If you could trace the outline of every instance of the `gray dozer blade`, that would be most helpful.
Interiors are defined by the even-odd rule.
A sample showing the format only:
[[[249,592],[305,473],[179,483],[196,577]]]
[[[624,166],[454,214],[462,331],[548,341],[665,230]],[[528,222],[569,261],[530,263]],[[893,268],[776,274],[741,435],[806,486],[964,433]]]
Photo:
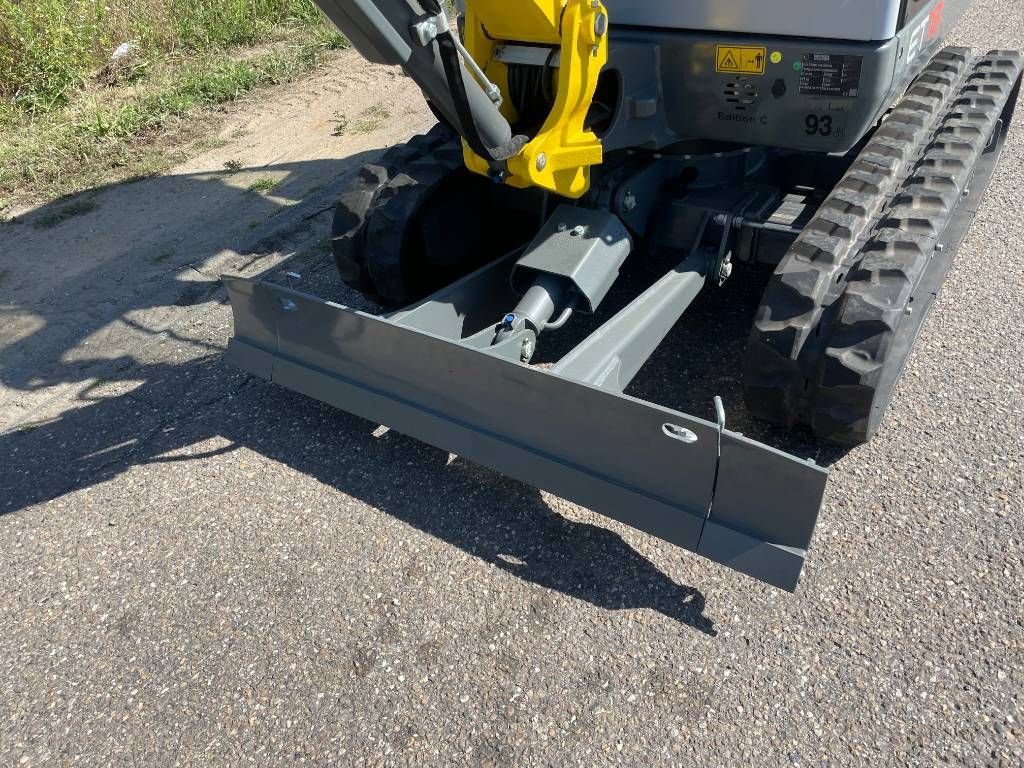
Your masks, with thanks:
[[[228,361],[248,372],[548,491],[782,589],[795,590],[813,532],[828,474],[810,461],[801,460],[727,430],[719,425],[554,372],[547,372],[437,333],[402,322],[416,312],[377,317],[270,283],[226,276],[236,330],[227,352]],[[703,279],[681,274],[668,279]]]

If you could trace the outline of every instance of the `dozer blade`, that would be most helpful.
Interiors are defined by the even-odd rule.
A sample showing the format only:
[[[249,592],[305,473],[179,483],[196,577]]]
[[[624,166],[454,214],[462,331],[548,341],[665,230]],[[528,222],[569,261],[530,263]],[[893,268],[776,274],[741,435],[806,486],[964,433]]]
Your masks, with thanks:
[[[234,315],[235,333],[227,352],[228,361],[246,371],[548,491],[775,586],[792,591],[798,582],[825,488],[827,472],[810,461],[801,460],[726,430],[722,426],[556,373],[547,372],[387,318],[374,316],[266,282],[225,276]]]

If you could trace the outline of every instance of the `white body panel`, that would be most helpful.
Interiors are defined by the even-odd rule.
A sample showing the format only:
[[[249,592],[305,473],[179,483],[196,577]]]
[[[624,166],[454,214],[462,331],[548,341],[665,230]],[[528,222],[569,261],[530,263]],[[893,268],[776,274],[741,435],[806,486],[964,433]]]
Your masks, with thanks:
[[[604,0],[612,24],[691,30],[702,30],[765,35],[780,35],[861,41],[879,41],[895,37],[901,0]]]

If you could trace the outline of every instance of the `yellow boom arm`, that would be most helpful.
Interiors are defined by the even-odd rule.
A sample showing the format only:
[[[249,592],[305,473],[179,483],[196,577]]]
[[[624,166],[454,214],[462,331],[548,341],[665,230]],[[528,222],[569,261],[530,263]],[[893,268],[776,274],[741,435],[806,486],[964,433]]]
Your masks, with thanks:
[[[608,17],[604,6],[597,0],[468,0],[464,32],[464,45],[491,81],[497,84],[505,97],[501,111],[511,121],[516,119],[515,109],[508,97],[508,67],[494,58],[495,48],[508,44],[533,44],[559,46],[560,63],[555,75],[557,84],[553,107],[537,135],[507,162],[507,183],[516,187],[536,186],[569,198],[579,198],[589,189],[590,167],[602,162],[602,147],[595,134],[583,126],[594,96],[599,74],[608,57]],[[476,154],[463,142],[465,165],[477,173],[488,174],[488,162]]]

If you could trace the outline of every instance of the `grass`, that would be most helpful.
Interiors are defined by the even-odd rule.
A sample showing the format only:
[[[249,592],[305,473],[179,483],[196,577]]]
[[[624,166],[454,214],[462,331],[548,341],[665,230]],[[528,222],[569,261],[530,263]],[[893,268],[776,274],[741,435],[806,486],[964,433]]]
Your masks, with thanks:
[[[281,25],[304,26],[320,25],[322,19],[310,0],[0,0],[0,97],[14,101],[21,108],[45,111],[69,102],[95,69],[106,63],[115,47],[126,42],[134,49],[134,60],[142,65],[163,55],[252,45],[266,40]]]
[[[336,124],[332,134],[339,137],[344,135],[348,127],[348,119],[344,114],[338,113],[335,117],[333,121]]]
[[[292,80],[320,65],[332,50],[347,44],[309,0],[111,0],[0,0],[0,216],[14,204],[34,202],[133,176],[143,177],[161,172],[187,154],[191,143],[196,151],[209,143],[199,111],[238,99],[258,87]],[[132,44],[127,78],[111,88],[106,66],[111,50],[125,41]]]
[[[230,144],[230,140],[224,137],[218,136],[205,137],[194,142],[194,149],[201,151],[205,151],[218,149],[226,146]]]
[[[370,133],[380,128],[391,116],[389,111],[384,106],[377,104],[363,110],[355,120],[350,120],[342,113],[337,113],[333,120],[335,127],[332,132],[334,136],[342,136],[347,133],[362,134]]]
[[[359,134],[363,134],[370,133],[380,128],[390,116],[389,111],[383,106],[378,104],[370,107],[362,112],[357,120],[352,123],[351,128],[352,132]]]
[[[225,161],[223,165],[227,172],[231,174],[237,173],[243,169],[243,163],[237,159],[230,159]]]
[[[269,177],[262,177],[249,185],[248,190],[251,192],[260,193],[264,193],[268,192],[278,185],[278,181]]]

